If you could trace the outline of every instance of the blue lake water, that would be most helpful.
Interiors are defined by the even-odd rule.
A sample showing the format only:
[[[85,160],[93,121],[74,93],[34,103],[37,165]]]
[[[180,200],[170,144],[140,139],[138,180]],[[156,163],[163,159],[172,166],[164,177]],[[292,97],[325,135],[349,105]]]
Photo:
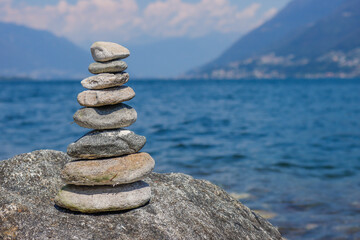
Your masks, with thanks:
[[[270,221],[280,229],[284,236],[290,239],[360,239],[360,81],[353,80],[277,81],[154,81],[130,81],[128,85],[134,89],[137,96],[128,103],[138,111],[138,121],[129,129],[147,137],[147,143],[143,150],[150,153],[156,161],[156,172],[182,172],[198,178],[209,180],[231,193],[241,194],[243,203],[253,209],[266,211],[276,214]],[[89,131],[72,123],[72,116],[79,107],[75,96],[83,90],[79,82],[17,82],[0,82],[0,159],[6,159],[18,154],[39,149],[52,149],[66,151],[67,145]]]

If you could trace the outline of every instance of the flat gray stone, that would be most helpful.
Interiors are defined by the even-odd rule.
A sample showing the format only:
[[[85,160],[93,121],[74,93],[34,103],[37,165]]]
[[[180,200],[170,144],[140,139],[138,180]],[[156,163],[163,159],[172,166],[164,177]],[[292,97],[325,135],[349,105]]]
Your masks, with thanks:
[[[105,62],[117,59],[123,59],[129,56],[130,55],[130,51],[126,48],[116,43],[108,42],[104,42],[98,41],[100,42],[95,42],[91,47],[91,53],[94,60],[98,62]]]
[[[97,107],[96,108],[86,107],[78,110],[73,116],[75,123],[82,127],[87,128],[100,130],[109,129],[115,129],[120,128],[127,127],[131,125],[136,121],[137,117],[137,112],[131,107],[125,104],[121,103],[120,104],[107,106]]]
[[[75,185],[112,185],[125,184],[138,181],[144,178],[150,174],[154,168],[155,162],[148,153],[136,153],[134,154],[126,155],[121,157],[96,160],[89,160],[73,161],[66,164],[62,172],[61,176],[64,182]]]
[[[85,186],[67,185],[63,187],[55,198],[56,205],[74,211],[86,213],[91,213],[115,211],[126,210],[136,208],[145,205],[151,199],[151,189],[149,185],[141,180],[137,182],[123,185],[113,186]]]
[[[94,62],[96,63],[91,63],[88,68],[89,72],[94,73],[92,74],[109,73],[118,73],[123,71],[127,69],[127,65],[124,61],[120,61],[116,60],[114,61],[112,61],[104,63]]]
[[[131,87],[125,86],[119,86],[121,87],[117,87],[100,90],[89,90],[79,93],[77,99],[80,105],[88,107],[96,107],[101,106],[118,104],[119,103],[130,100],[135,97],[135,93],[133,89]]]
[[[129,130],[123,129],[115,129],[113,130],[100,130],[92,131],[88,133],[79,139],[75,142],[70,144],[67,149],[68,155],[75,158],[88,159],[94,159],[101,158],[122,156],[123,155],[136,153],[142,149],[146,142],[146,137],[138,135],[133,132]]]
[[[221,239],[278,240],[282,239],[279,231],[266,220],[229,195],[222,189],[207,181],[195,179],[187,175],[178,173],[166,174],[151,173],[145,180],[151,187],[151,201],[143,207],[128,211],[110,214],[75,214],[65,209],[54,207],[54,198],[63,184],[60,175],[61,170],[66,163],[72,160],[66,153],[50,150],[42,150],[19,155],[7,160],[0,161],[0,239],[50,239],[54,240],[75,239],[122,239],[126,240],[135,239],[175,239],[180,240]]]
[[[113,87],[120,86],[128,82],[129,78],[129,74],[125,72],[121,73],[116,73],[118,74],[109,73],[104,73],[92,76],[85,79],[81,81],[81,83],[84,88],[97,90],[98,89],[103,89]]]

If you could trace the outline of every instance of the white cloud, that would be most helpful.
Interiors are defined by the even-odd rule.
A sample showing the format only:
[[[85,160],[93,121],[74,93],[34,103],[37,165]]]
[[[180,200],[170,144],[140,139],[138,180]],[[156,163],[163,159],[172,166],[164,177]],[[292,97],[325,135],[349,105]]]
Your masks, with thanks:
[[[260,26],[264,23],[272,18],[278,13],[278,9],[276,8],[271,8],[268,10],[255,22],[254,23],[252,27],[253,28],[259,27]]]
[[[264,20],[268,20],[272,18],[278,13],[278,9],[276,8],[270,8],[268,11],[267,10],[263,16]]]
[[[2,4],[0,10],[0,21],[11,22],[21,24],[38,29],[48,30],[58,35],[67,37],[75,41],[81,41],[85,38],[91,38],[97,35],[105,34],[125,26],[132,24],[132,20],[137,14],[138,8],[135,0],[80,0],[74,5],[68,3],[64,0],[60,0],[56,5],[37,6],[21,5],[15,8],[11,3],[11,0],[0,0]]]
[[[38,29],[48,30],[58,35],[66,37],[78,43],[113,37],[124,41],[141,36],[146,36],[162,38],[181,36],[195,37],[204,35],[210,32],[229,32],[244,33],[257,25],[261,21],[276,13],[276,9],[271,9],[262,16],[257,15],[261,5],[255,2],[244,9],[239,9],[227,0],[201,0],[191,3],[180,0],[162,0],[150,1],[144,9],[140,11],[136,0],[79,0],[74,4],[70,4],[65,0],[61,0],[55,5],[36,6],[26,5],[14,5],[11,0],[0,0],[0,21],[13,22]]]
[[[251,18],[255,16],[258,10],[261,6],[262,5],[258,3],[254,3],[249,6],[249,7],[238,13],[237,12],[236,18],[239,19],[247,19]]]

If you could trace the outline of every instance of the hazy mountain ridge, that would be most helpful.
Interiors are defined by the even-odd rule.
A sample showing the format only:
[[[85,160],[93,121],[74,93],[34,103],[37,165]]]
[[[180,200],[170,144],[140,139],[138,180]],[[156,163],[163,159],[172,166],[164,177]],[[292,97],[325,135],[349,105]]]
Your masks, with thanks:
[[[93,62],[90,52],[83,49],[77,46],[70,41],[64,38],[58,37],[47,31],[40,31],[31,28],[10,23],[4,23],[0,22],[0,47],[2,50],[2,57],[0,61],[0,80],[12,80],[17,78],[24,79],[40,79],[44,80],[53,79],[80,79],[90,75],[87,70],[89,63]],[[132,56],[125,60],[129,67],[126,71],[129,72],[132,79],[138,78],[170,78],[175,77],[196,65],[204,63],[209,59],[213,58],[226,49],[236,37],[234,34],[213,34],[202,37],[196,38],[171,38],[159,41],[139,43],[131,42],[122,44],[130,50]],[[117,39],[97,39],[100,41],[110,41],[117,42]]]
[[[195,38],[177,37],[169,38],[148,43],[133,43],[131,42],[123,44],[131,51],[131,56],[125,60],[128,64],[128,71],[132,79],[133,78],[147,78],[152,77],[164,79],[175,77],[197,65],[204,64],[210,59],[212,59],[220,54],[237,38],[235,34],[213,34]]]
[[[242,38],[216,60],[205,66],[190,72],[186,77],[193,78],[237,79],[250,78],[326,78],[330,77],[353,78],[360,76],[360,20],[360,0],[330,0],[325,3],[321,0],[295,0],[271,20],[261,26]],[[311,9],[312,13],[302,11]],[[304,19],[298,18],[304,14]]]
[[[47,31],[37,30],[22,26],[10,23],[0,23],[0,47],[2,50],[2,56],[0,59],[0,76],[5,77],[27,77],[38,79],[69,78],[80,78],[88,75],[87,71],[87,67],[91,60],[91,55],[68,40],[64,38],[58,37]]]

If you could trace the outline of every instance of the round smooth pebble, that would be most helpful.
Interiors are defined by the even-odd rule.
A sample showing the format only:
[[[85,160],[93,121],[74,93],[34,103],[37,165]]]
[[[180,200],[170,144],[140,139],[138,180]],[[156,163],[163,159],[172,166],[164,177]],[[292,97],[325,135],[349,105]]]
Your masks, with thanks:
[[[127,69],[127,65],[124,61],[120,61],[114,60],[116,61],[112,61],[104,63],[94,62],[96,63],[91,63],[88,68],[89,72],[90,72],[94,74],[107,73],[118,73],[123,71]]]
[[[91,49],[91,53],[94,60],[98,62],[105,62],[117,59],[123,59],[129,56],[130,56],[130,51],[126,48],[116,43],[99,41],[94,43],[93,44],[90,49]]]
[[[115,129],[113,130],[98,130],[92,131],[86,134],[75,142],[70,144],[67,149],[67,154],[73,158],[84,159],[94,159],[120,156],[128,154],[132,154],[137,152],[141,150],[146,143],[146,137],[138,135],[131,131],[126,129]]]
[[[79,93],[77,99],[79,104],[83,106],[90,107],[94,107],[117,104],[126,101],[128,101],[135,97],[135,93],[133,89],[131,87],[125,86],[119,86],[121,87],[116,87],[107,89],[99,90],[89,90]]]
[[[90,107],[86,107],[78,110],[73,117],[74,121],[81,127],[100,130],[121,128],[130,126],[136,121],[137,117],[137,112],[131,107],[125,104],[121,103],[120,104],[98,107],[94,108]]]
[[[118,74],[109,73],[104,73],[95,75],[87,78],[81,81],[81,83],[84,88],[96,90],[100,89],[104,89],[113,87],[120,86],[128,82],[129,78],[129,74],[125,72],[121,73],[116,73]]]

